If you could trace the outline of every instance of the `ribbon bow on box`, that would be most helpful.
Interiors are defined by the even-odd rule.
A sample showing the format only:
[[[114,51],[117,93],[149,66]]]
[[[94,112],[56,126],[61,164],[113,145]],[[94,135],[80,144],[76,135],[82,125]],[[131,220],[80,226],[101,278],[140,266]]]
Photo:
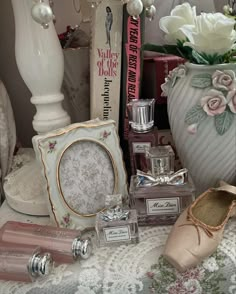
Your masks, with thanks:
[[[161,175],[155,177],[151,174],[143,172],[139,170],[137,170],[137,176],[138,180],[137,183],[137,187],[150,187],[158,185],[182,185],[186,183],[188,178],[188,170],[185,168],[174,173]]]
[[[105,221],[110,221],[127,220],[129,217],[129,212],[128,210],[126,211],[121,208],[122,207],[117,206],[116,207],[110,208],[105,211],[106,212],[101,213],[101,218]]]

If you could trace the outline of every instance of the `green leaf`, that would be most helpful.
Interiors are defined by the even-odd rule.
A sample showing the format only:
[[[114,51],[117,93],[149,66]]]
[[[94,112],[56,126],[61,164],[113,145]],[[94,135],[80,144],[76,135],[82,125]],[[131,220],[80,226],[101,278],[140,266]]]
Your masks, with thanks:
[[[205,74],[200,74],[194,75],[192,79],[191,80],[191,86],[194,87],[199,88],[203,88],[201,89],[208,87],[212,85],[212,78],[210,74],[204,73]]]
[[[205,119],[206,119],[207,115],[200,105],[195,105],[186,113],[185,120],[185,124],[186,122],[189,126],[190,125],[197,123],[198,124]]]
[[[220,114],[215,116],[215,124],[216,130],[219,135],[224,135],[228,130],[232,124],[234,117],[234,115],[230,110],[226,109],[223,113]]]
[[[187,58],[186,57],[184,53],[181,49],[182,49],[175,45],[158,45],[147,43],[141,47],[141,50],[146,51],[151,51],[166,54],[175,55],[183,58]]]
[[[209,64],[209,61],[208,61],[200,54],[196,51],[194,50],[192,50],[192,55],[194,59],[195,59],[198,64]]]
[[[224,55],[220,55],[216,53],[212,54],[207,54],[203,52],[202,53],[198,53],[206,60],[207,60],[208,64],[212,65],[215,64],[220,64],[224,62]]]

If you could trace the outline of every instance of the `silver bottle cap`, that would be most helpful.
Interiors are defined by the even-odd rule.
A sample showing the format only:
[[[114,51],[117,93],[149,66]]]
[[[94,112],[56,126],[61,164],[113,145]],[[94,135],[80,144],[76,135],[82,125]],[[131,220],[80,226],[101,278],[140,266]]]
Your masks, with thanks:
[[[36,252],[29,261],[28,270],[31,276],[35,277],[38,276],[44,276],[48,275],[51,271],[53,267],[53,261],[52,257],[50,253],[42,253]]]
[[[81,259],[85,259],[89,258],[92,252],[92,243],[90,238],[84,239],[84,240],[79,237],[77,238],[75,238],[72,244],[72,252],[75,260],[76,259],[79,257],[83,258]]]
[[[131,127],[134,132],[140,133],[144,133],[148,132],[153,128],[154,124],[154,104],[155,100],[153,99],[135,99],[133,100],[127,104],[128,109],[129,121]]]

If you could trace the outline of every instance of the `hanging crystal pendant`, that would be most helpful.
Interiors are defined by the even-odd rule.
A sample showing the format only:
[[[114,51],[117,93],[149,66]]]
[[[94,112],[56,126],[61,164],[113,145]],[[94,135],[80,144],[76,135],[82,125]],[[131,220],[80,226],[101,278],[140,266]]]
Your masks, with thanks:
[[[156,13],[156,9],[154,5],[149,6],[151,7],[146,8],[145,14],[147,18],[151,21],[154,19]]]

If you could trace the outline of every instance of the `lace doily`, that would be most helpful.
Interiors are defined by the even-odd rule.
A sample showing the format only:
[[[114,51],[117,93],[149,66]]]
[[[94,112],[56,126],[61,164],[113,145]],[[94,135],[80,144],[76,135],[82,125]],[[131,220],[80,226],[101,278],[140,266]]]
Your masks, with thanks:
[[[171,294],[188,293],[201,294],[236,293],[236,245],[236,220],[232,219],[227,226],[224,234],[224,238],[218,248],[217,252],[203,262],[201,265],[182,274],[179,273],[163,260],[161,254],[169,232],[170,226],[152,227],[140,227],[140,243],[132,245],[123,245],[119,247],[97,247],[95,233],[90,231],[89,234],[95,244],[93,254],[89,259],[77,262],[70,265],[61,265],[54,270],[45,280],[29,284],[5,281],[0,281],[0,294],[92,294],[146,294],[150,293],[165,294]],[[26,222],[32,219],[23,215],[12,212],[7,218],[23,221],[24,216]],[[33,222],[41,223],[43,219],[45,224],[50,218],[38,218],[34,217]],[[0,215],[0,225],[7,220],[2,212]],[[162,287],[159,291],[157,283],[160,276]],[[209,293],[203,291],[204,287],[209,287]],[[187,292],[181,292],[180,286],[185,288]],[[4,209],[7,213],[11,209],[5,206]],[[220,290],[214,290],[217,286]]]

